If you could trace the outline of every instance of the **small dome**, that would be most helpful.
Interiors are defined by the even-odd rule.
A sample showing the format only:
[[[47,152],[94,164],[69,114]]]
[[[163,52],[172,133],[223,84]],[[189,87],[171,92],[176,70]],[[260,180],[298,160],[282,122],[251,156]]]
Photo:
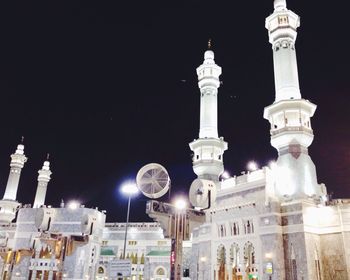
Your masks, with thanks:
[[[213,61],[214,57],[214,52],[210,50],[207,50],[204,55],[204,59],[207,60],[208,59],[212,59]]]
[[[277,9],[285,9],[287,6],[286,0],[274,0],[274,8]]]
[[[23,144],[19,144],[17,147],[16,152],[18,154],[24,154],[24,145]]]
[[[19,144],[17,147],[17,149],[23,150],[24,149],[24,145],[23,144]]]

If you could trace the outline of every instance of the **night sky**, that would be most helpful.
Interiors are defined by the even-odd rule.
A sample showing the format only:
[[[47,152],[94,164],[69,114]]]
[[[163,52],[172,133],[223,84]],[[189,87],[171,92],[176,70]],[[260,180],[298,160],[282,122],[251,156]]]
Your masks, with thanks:
[[[230,145],[224,156],[225,168],[233,175],[245,170],[248,160],[255,160],[264,166],[278,155],[270,145],[269,122],[263,119],[263,108],[274,101],[274,88],[271,46],[268,42],[265,19],[273,10],[273,0],[245,1],[117,1],[72,1],[10,1],[0,9],[1,38],[0,53],[0,124],[1,130],[0,153],[0,183],[2,195],[6,185],[9,169],[10,157],[23,134],[26,154],[29,159],[23,170],[18,193],[18,200],[23,203],[33,203],[37,182],[37,172],[49,152],[53,173],[46,199],[47,203],[57,207],[61,199],[77,199],[87,206],[107,210],[107,221],[125,221],[127,199],[119,194],[118,189],[124,180],[134,178],[139,168],[150,162],[158,162],[166,167],[172,180],[172,193],[186,192],[195,176],[192,170],[189,142],[198,137],[199,125],[199,92],[195,70],[202,62],[208,39],[212,39],[217,64],[223,68],[222,85],[219,90],[219,133]],[[350,171],[349,86],[350,44],[348,12],[343,2],[288,0],[288,7],[301,16],[301,26],[298,30],[297,51],[301,91],[303,96],[319,106],[312,120],[315,139],[309,150],[317,168],[319,183],[324,182],[335,197],[350,197]],[[132,201],[131,221],[143,221],[147,219],[144,212],[146,199],[141,194]]]

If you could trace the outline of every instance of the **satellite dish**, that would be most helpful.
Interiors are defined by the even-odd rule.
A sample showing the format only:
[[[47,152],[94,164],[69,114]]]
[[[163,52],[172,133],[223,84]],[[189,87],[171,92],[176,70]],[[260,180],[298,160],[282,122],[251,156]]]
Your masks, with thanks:
[[[142,193],[147,197],[153,199],[159,198],[165,194],[168,190],[170,186],[170,179],[167,171],[162,165],[155,163],[151,163],[142,167],[137,174],[136,181],[137,186]]]
[[[189,197],[191,203],[194,207],[203,208],[208,208],[212,206],[216,199],[217,189],[215,184],[213,181],[201,179],[195,179],[190,186]],[[210,194],[210,202],[209,199],[209,192]]]

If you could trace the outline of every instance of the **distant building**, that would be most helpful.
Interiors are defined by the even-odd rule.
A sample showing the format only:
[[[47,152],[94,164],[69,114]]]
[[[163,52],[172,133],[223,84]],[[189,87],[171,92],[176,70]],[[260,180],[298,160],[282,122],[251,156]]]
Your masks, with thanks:
[[[21,170],[27,159],[24,154],[24,145],[20,144],[12,156],[10,174],[4,197],[0,202],[0,279],[110,279],[114,278],[116,272],[113,266],[121,260],[123,255],[125,231],[126,223],[105,223],[105,213],[96,209],[88,209],[76,202],[67,205],[62,201],[59,208],[53,208],[45,205],[46,190],[51,176],[50,164],[48,160],[44,162],[43,167],[39,172],[38,185],[33,208],[29,205],[21,205],[16,199]],[[131,262],[131,280],[151,279],[158,280],[168,280],[170,276],[170,240],[164,238],[163,231],[158,223],[129,223],[127,237],[125,258]],[[192,244],[187,242],[185,246],[188,253]],[[16,223],[12,222],[17,215]]]
[[[128,235],[126,249],[126,258],[131,260],[132,265],[131,268],[131,279],[139,280],[144,279],[160,279],[164,280],[169,279],[170,267],[169,268],[170,252],[170,239],[164,239],[163,232],[158,223],[130,223],[128,229]],[[123,254],[124,239],[125,233],[125,223],[106,223],[103,234],[100,261],[97,275],[95,276],[106,279],[102,277],[110,277],[110,273],[111,267],[115,261],[122,258]]]

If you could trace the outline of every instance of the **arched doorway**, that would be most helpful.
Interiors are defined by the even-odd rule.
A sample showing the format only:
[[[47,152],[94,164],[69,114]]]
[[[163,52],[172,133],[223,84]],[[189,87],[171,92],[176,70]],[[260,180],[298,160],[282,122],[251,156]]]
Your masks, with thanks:
[[[254,247],[252,243],[248,241],[249,242],[245,243],[244,250],[244,259],[246,275],[249,277],[249,275],[253,275],[255,272],[254,266],[255,264],[255,251]]]
[[[218,248],[217,253],[217,260],[218,276],[218,280],[225,280],[226,270],[226,251],[224,245],[220,245]]]
[[[166,269],[162,266],[158,266],[154,271],[154,274],[153,279],[158,280],[163,280],[168,279],[167,274],[167,273]]]
[[[237,276],[240,274],[239,261],[240,263],[239,256],[239,247],[237,243],[233,243],[230,248],[230,263],[232,276],[232,280],[238,280],[241,278]]]

